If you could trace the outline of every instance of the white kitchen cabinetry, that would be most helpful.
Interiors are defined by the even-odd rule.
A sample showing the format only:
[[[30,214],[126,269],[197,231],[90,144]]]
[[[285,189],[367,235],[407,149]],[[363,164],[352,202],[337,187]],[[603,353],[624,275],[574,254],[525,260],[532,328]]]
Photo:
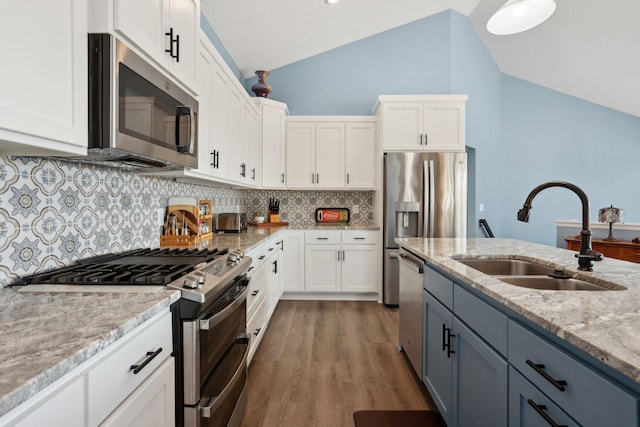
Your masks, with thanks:
[[[362,230],[358,231],[354,230],[344,231],[332,230],[324,231],[305,231],[305,292],[334,293],[347,293],[354,294],[375,292],[377,288],[377,261],[378,257],[377,240],[377,235],[376,231]]]
[[[305,276],[304,264],[305,254],[305,235],[303,230],[286,230],[283,240],[283,260],[282,264],[283,274],[283,289],[284,293],[289,292],[304,292]]]
[[[253,99],[260,111],[261,162],[260,166],[261,170],[261,181],[260,185],[262,188],[277,189],[285,189],[286,133],[285,119],[287,112],[287,108],[286,104],[259,97]]]
[[[288,116],[286,128],[286,164],[287,168],[286,183],[287,188],[296,189],[374,189],[375,117],[357,116]]]
[[[345,180],[344,137],[344,123],[336,122],[325,122],[296,121],[287,123],[287,140],[286,157],[287,173],[286,178],[287,188],[294,189],[329,188],[343,188]]]
[[[248,274],[250,278],[247,300],[247,333],[251,335],[248,362],[250,363],[263,337],[274,310],[282,294],[282,271],[281,266],[282,260],[283,234],[271,238],[256,248],[249,251],[245,254],[253,259]]]
[[[0,2],[0,36],[3,41],[3,65],[0,69],[0,155],[87,155],[87,141],[87,0],[64,0],[53,2],[49,0],[37,0],[24,2]]]
[[[465,103],[467,99],[467,95],[415,95],[393,96],[383,95],[378,98],[379,103],[376,112],[379,122],[383,151],[465,151]]]
[[[175,365],[174,358],[170,357],[155,371],[151,374],[147,380],[132,393],[130,397],[117,408],[100,426],[105,427],[139,427],[143,426],[156,427],[170,427],[175,425]]]
[[[371,122],[352,122],[346,123],[345,150],[345,162],[346,180],[345,187],[349,189],[371,189],[375,188],[374,171],[375,133],[375,123]]]
[[[173,426],[175,421],[175,376],[172,341],[172,331],[171,314],[168,308],[163,311],[58,380],[27,401],[0,418],[0,425],[25,427],[38,426],[95,426],[100,425],[119,426]]]
[[[114,32],[136,46],[154,61],[192,90],[195,86],[195,73],[200,23],[200,0],[139,0],[135,1],[117,0],[94,0],[89,11],[90,32]]]
[[[249,187],[257,187],[259,182],[259,115],[256,107],[204,32],[199,31],[200,41],[196,73],[197,90],[199,94],[199,108],[198,169],[157,172],[157,175],[170,176],[184,181],[208,184],[212,182]]]
[[[82,376],[74,370],[46,388],[35,396],[0,418],[0,425],[6,427],[33,427],[37,426],[60,427],[81,427],[85,426],[84,383]]]

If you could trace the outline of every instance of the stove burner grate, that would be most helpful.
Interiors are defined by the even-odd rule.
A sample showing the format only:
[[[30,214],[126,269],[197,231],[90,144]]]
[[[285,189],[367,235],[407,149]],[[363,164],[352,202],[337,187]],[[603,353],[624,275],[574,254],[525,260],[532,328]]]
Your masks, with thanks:
[[[229,249],[198,250],[192,249],[151,249],[147,248],[130,251],[118,254],[110,254],[84,259],[71,266],[32,275],[19,280],[10,286],[21,286],[31,284],[65,284],[102,285],[165,285],[189,273],[202,263],[210,262],[227,254]]]

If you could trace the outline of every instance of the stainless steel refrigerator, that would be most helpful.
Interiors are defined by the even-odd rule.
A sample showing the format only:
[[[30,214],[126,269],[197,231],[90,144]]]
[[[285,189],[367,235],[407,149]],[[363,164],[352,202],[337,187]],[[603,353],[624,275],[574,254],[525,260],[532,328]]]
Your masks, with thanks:
[[[467,237],[467,153],[441,153],[396,152],[384,154],[384,241],[385,245],[384,256],[383,302],[389,305],[399,305],[398,245],[393,241],[397,237]]]

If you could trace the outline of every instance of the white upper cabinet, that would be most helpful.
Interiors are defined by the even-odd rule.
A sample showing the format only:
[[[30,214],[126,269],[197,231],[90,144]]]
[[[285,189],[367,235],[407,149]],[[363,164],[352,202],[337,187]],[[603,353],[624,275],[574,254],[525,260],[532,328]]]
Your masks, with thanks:
[[[287,111],[287,106],[283,103],[263,98],[253,98],[260,111],[261,165],[261,182],[260,184],[262,188],[276,189],[281,189],[285,188],[285,170],[286,152],[285,119]]]
[[[286,187],[290,189],[374,189],[375,119],[371,117],[351,116],[288,116],[286,127]]]
[[[287,142],[286,155],[287,173],[286,180],[287,188],[293,189],[326,188],[344,188],[344,123],[334,122],[293,121],[287,123]]]
[[[0,154],[11,155],[86,155],[87,151],[87,0],[33,0],[16,2],[0,1],[0,36],[2,40],[2,65],[0,73]]]
[[[376,113],[379,119],[382,144],[383,151],[465,151],[465,104],[467,99],[467,95],[409,95],[397,96],[385,95],[379,97],[379,103]]]
[[[198,47],[198,37],[200,26],[200,0],[93,0],[90,12],[90,32],[115,32],[137,47],[158,64],[189,88],[195,91],[195,75]]]
[[[356,122],[352,123],[346,123],[345,153],[346,173],[346,188],[353,189],[373,189],[375,185],[374,177],[375,127],[375,123],[371,122]]]

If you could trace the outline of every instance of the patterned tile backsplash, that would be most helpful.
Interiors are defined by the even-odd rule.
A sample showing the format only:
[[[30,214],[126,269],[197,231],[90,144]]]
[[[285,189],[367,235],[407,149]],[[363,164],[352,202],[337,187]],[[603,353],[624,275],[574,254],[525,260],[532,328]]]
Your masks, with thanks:
[[[266,216],[269,202],[269,198],[275,198],[280,200],[280,214],[281,220],[297,225],[315,225],[314,217],[316,208],[341,208],[345,207],[351,209],[351,218],[350,223],[356,225],[366,225],[373,222],[373,191],[302,191],[280,190],[245,190],[245,209],[250,219],[258,212],[262,215]],[[358,213],[353,213],[353,205],[358,205]]]
[[[250,219],[256,210],[266,213],[269,196],[281,199],[281,220],[297,224],[313,224],[313,215],[316,207],[350,207],[358,203],[360,213],[351,215],[354,224],[366,224],[372,220],[373,192],[238,190],[175,182],[171,179],[136,174],[128,171],[100,166],[38,157],[0,157],[0,286],[5,286],[19,277],[69,264],[81,258],[138,248],[158,246],[161,228],[158,224],[158,211],[165,208],[169,197],[193,197],[199,199],[213,199],[213,212],[248,212]]]

